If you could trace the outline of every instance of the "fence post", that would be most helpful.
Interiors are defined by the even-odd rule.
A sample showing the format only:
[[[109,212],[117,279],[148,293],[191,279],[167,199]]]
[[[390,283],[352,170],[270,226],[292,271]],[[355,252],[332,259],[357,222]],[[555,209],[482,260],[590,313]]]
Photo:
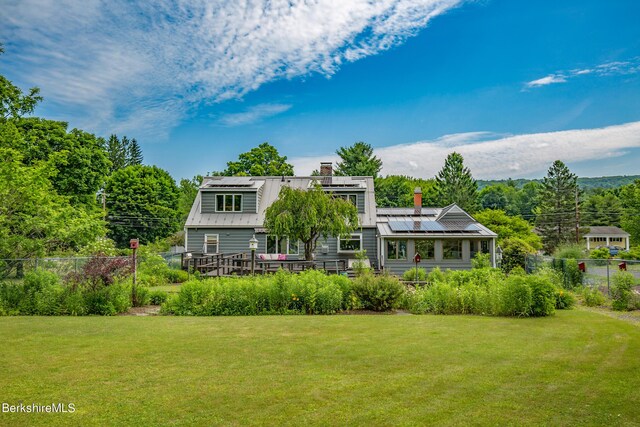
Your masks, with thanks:
[[[610,295],[610,261],[608,258],[607,263],[607,293],[609,297]]]

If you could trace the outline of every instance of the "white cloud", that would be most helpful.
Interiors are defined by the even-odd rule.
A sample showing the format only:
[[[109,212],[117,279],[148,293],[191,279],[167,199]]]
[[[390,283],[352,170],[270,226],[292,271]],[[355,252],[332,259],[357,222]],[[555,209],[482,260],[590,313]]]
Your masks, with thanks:
[[[590,68],[576,69],[555,73],[542,78],[525,83],[525,88],[535,88],[557,83],[564,83],[578,76],[590,75],[601,76],[627,75],[640,73],[640,56],[627,61],[619,61],[607,62]]]
[[[137,123],[144,132],[166,132],[201,102],[217,102],[240,97],[268,82],[315,73],[330,76],[344,63],[373,55],[397,45],[426,26],[430,19],[460,4],[463,0],[330,0],[317,1],[291,0],[162,0],[151,2],[133,2],[122,0],[6,0],[0,15],[0,39],[7,40],[7,53],[3,59],[20,71],[23,83],[40,86],[47,102],[79,121],[81,126],[92,126],[92,130],[112,131],[120,123],[130,126]]]
[[[640,147],[640,121],[625,124],[601,128],[506,136],[490,140],[479,140],[477,132],[445,136],[433,141],[426,141],[385,147],[374,150],[375,154],[383,161],[383,174],[408,175],[424,178],[433,178],[441,168],[447,155],[454,151],[460,153],[476,178],[517,178],[544,174],[552,162],[558,159],[568,163],[574,163],[623,156],[627,149]],[[291,159],[297,174],[307,174],[316,169],[321,161],[338,161],[337,155],[306,157]],[[449,144],[452,139],[457,140],[458,144]]]
[[[223,115],[218,121],[221,124],[227,126],[236,126],[254,123],[269,117],[275,116],[288,110],[293,106],[286,104],[260,104],[248,108],[246,111],[238,113],[231,113]]]
[[[563,83],[567,81],[565,77],[561,75],[548,75],[548,76],[535,80],[529,82],[525,85],[529,88],[544,86],[557,83]]]

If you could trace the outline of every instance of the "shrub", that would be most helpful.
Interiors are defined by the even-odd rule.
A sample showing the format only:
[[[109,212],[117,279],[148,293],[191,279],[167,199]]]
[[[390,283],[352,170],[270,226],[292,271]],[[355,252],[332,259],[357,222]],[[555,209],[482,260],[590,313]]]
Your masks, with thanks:
[[[149,289],[145,286],[135,284],[137,285],[132,285],[131,290],[131,305],[134,307],[141,307],[149,304],[150,300]]]
[[[605,304],[606,300],[605,296],[598,290],[600,289],[594,288],[584,287],[582,291],[582,295],[583,299],[585,305],[589,307],[601,306]]]
[[[185,271],[184,270],[168,269],[165,275],[165,276],[171,284],[172,283],[182,283],[186,282],[189,278],[189,274]]]
[[[535,253],[535,249],[528,243],[522,239],[515,237],[505,239],[502,243],[503,247],[503,251],[501,264],[501,268],[505,273],[509,273],[513,268],[517,267],[526,268],[526,259],[529,254]]]
[[[76,273],[72,273],[67,276],[67,282],[75,286],[82,284],[96,290],[106,286],[110,286],[115,282],[117,278],[125,276],[131,272],[131,264],[128,258],[110,258],[101,254],[92,257],[83,267],[82,272]]]
[[[473,270],[474,269],[478,269],[491,268],[491,258],[489,253],[484,253],[478,252],[471,261]]]
[[[166,302],[168,298],[168,293],[163,291],[157,290],[153,290],[149,292],[149,300],[150,304],[155,305],[160,305]]]
[[[612,304],[612,309],[620,311],[629,310],[633,309],[635,305],[634,296],[632,292],[632,289],[634,285],[635,279],[632,273],[623,271],[619,271],[614,274],[612,278],[611,292]]]
[[[296,275],[281,271],[272,276],[213,279],[204,281],[189,281],[183,285],[179,293],[167,299],[162,308],[162,312],[180,315],[245,315],[268,314],[330,314],[339,311],[343,306],[350,303],[343,298],[343,289],[350,291],[348,283],[349,279],[338,276],[328,276],[319,271],[312,270]]]
[[[567,245],[562,245],[557,248],[553,255],[555,258],[570,259],[580,259],[584,257],[584,251],[581,245],[575,244],[565,244]]]
[[[578,262],[574,259],[570,259],[554,258],[552,262],[552,267],[562,275],[562,286],[568,289],[573,289],[574,287],[582,285],[583,273],[579,269]]]
[[[410,282],[417,281],[423,282],[427,280],[427,274],[425,268],[412,268],[407,270],[403,274],[403,280]]]
[[[610,257],[610,253],[608,248],[604,247],[601,248],[592,250],[589,255],[589,258],[594,259],[609,259]]]
[[[446,277],[445,273],[441,271],[439,267],[436,267],[430,271],[427,276],[427,282],[431,284],[438,282],[441,282],[446,281]]]
[[[109,315],[113,315],[125,312],[131,307],[131,298],[130,287],[120,283],[117,283],[112,285],[97,289],[88,288],[83,293],[86,310],[86,314]]]
[[[555,294],[555,309],[569,309],[575,306],[576,300],[573,294],[568,291],[561,288],[556,287]]]
[[[404,287],[396,277],[389,275],[375,276],[369,273],[361,276],[355,279],[353,285],[353,290],[364,308],[376,311],[385,311],[390,310],[396,307],[401,297],[405,291]]]
[[[532,275],[527,278],[532,291],[532,305],[530,314],[533,316],[547,316],[553,314],[555,310],[555,287],[551,281],[547,277],[534,275]]]
[[[533,302],[533,291],[526,276],[516,275],[511,275],[506,281],[502,290],[499,313],[498,314],[506,316],[516,316],[521,317],[530,315]]]

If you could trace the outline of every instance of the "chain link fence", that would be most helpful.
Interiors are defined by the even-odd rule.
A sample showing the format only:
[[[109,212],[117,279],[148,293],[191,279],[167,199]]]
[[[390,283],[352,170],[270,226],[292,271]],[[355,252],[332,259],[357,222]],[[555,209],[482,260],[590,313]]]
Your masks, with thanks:
[[[36,269],[43,269],[54,273],[61,277],[64,277],[71,273],[76,273],[81,272],[83,268],[92,257],[47,257],[43,258],[4,259],[0,259],[0,279],[21,279],[27,273]],[[171,269],[182,269],[182,255],[174,253],[158,253]],[[109,260],[122,259],[132,260],[130,256],[115,256],[113,257],[101,257]],[[137,260],[138,264],[145,261],[145,256],[139,255]]]
[[[615,274],[620,271],[626,271],[630,273],[635,277],[636,285],[640,285],[640,261],[636,260],[610,259],[566,259],[535,255],[527,256],[526,263],[526,272],[533,273],[542,267],[549,267],[561,272],[566,286],[571,287],[578,285],[583,285],[593,288],[597,288],[604,293],[610,294],[612,279]]]

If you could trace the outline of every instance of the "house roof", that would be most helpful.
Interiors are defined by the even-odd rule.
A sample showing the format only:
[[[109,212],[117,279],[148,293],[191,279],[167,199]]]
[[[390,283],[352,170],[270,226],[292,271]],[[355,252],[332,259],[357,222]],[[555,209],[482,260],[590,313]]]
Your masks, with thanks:
[[[598,237],[617,236],[628,237],[631,235],[619,227],[611,226],[589,226],[589,232],[584,235],[584,237]]]
[[[380,236],[385,237],[447,237],[451,238],[458,237],[497,237],[495,233],[479,223],[457,205],[453,204],[444,208],[424,207],[417,212],[412,208],[384,208],[378,209],[377,226]]]
[[[278,198],[281,188],[285,186],[300,189],[307,189],[317,182],[327,190],[339,192],[365,192],[365,206],[364,213],[358,214],[362,227],[376,227],[376,210],[373,177],[345,177],[341,176],[321,177],[279,177],[205,177],[191,209],[185,224],[186,228],[210,227],[223,228],[263,227],[266,209]],[[201,213],[201,197],[202,191],[217,190],[225,191],[230,190],[239,191],[254,191],[258,192],[256,213],[219,212],[215,213]]]

